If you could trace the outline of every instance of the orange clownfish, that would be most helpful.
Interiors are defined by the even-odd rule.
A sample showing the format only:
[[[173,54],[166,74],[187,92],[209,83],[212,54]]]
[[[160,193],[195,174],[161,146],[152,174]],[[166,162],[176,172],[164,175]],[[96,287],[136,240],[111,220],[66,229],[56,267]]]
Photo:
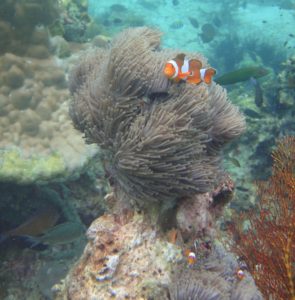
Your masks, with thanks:
[[[186,255],[187,262],[189,266],[193,266],[196,262],[197,261],[196,254],[192,251],[191,251],[188,249],[187,248],[184,252],[185,257]]]
[[[242,269],[238,269],[236,273],[238,279],[241,280],[245,277],[245,273]]]
[[[177,82],[181,81],[179,80],[184,80],[189,83],[194,84],[198,84],[202,82],[209,84],[212,82],[212,77],[216,74],[216,70],[212,68],[202,68],[202,62],[196,59],[189,59],[185,58],[185,54],[182,53],[177,55],[174,59],[168,61],[165,65],[164,69],[164,73],[167,78]]]

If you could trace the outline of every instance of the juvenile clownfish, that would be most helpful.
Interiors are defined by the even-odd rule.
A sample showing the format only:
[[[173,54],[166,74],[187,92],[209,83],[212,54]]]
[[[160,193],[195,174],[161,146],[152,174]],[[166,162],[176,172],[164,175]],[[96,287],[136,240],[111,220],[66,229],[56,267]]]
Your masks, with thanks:
[[[202,62],[196,59],[189,59],[185,58],[185,54],[182,53],[177,55],[174,59],[170,60],[165,64],[164,71],[165,76],[169,79],[173,80],[174,82],[178,82],[184,80],[189,83],[194,84],[198,84],[202,82],[209,84],[212,82],[212,77],[216,74],[216,70],[212,68],[202,68]]]
[[[195,264],[196,262],[196,254],[194,252],[190,252],[187,258],[188,263],[190,266]]]
[[[192,250],[191,252],[188,248],[186,251],[185,249],[184,255],[186,256],[187,262],[189,266],[193,266],[196,262],[197,260],[196,255]]]
[[[236,273],[238,279],[241,280],[245,277],[245,273],[242,269],[238,269]]]

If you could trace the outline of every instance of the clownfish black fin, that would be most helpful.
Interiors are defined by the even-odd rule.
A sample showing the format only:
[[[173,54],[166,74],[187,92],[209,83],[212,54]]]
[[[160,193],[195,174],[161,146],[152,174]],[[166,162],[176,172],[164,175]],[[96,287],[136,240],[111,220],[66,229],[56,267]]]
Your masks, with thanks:
[[[179,55],[178,53],[175,59],[175,60],[179,60],[184,61],[185,55],[184,53],[180,53]]]

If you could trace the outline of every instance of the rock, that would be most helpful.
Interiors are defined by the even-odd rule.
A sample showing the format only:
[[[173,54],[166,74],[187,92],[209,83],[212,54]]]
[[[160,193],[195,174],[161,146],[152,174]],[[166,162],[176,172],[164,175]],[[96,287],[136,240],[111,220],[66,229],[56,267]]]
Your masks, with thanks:
[[[94,221],[88,230],[87,234],[89,241],[80,260],[69,274],[65,280],[65,285],[59,288],[55,299],[62,299],[66,295],[73,300],[78,299],[102,299],[106,300],[111,299],[167,299],[167,289],[171,268],[181,260],[182,256],[180,248],[166,241],[157,234],[157,229],[144,219],[143,215],[125,211],[127,212],[116,215],[105,215]]]

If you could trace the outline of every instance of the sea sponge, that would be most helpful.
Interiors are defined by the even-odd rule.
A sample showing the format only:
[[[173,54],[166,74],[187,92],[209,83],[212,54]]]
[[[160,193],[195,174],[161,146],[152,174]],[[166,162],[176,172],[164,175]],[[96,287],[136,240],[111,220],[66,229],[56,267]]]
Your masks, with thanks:
[[[220,173],[220,150],[224,144],[241,134],[245,127],[244,119],[237,109],[228,100],[224,89],[213,82],[211,85],[172,84],[163,74],[164,63],[176,55],[178,51],[160,50],[160,32],[146,27],[125,30],[112,41],[110,49],[100,49],[88,54],[72,72],[70,83],[70,89],[73,96],[70,111],[75,127],[84,133],[88,143],[97,143],[104,151],[104,161],[106,172],[116,193],[125,196],[141,205],[151,202],[159,202],[172,201],[182,197],[211,190]],[[206,59],[196,52],[187,55],[198,59],[207,67]]]

